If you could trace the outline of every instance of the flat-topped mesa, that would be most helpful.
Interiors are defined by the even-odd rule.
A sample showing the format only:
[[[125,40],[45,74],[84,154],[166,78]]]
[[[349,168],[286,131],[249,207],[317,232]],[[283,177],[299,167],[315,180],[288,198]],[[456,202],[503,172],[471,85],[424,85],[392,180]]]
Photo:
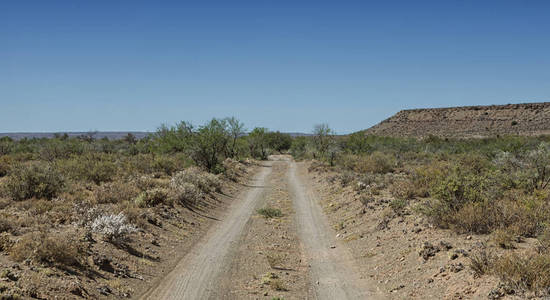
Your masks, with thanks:
[[[443,137],[457,137],[461,138],[474,137],[488,137],[500,135],[524,135],[533,136],[550,134],[550,102],[542,102],[540,103],[530,103],[499,105],[454,107],[444,108],[413,109],[403,110],[365,131],[366,134],[385,136],[408,137],[423,137],[431,135]]]

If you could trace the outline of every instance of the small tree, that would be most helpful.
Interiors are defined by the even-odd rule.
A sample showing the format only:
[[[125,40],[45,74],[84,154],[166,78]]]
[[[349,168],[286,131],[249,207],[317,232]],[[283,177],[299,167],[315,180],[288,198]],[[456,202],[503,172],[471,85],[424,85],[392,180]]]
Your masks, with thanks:
[[[371,148],[365,135],[363,132],[356,132],[351,134],[350,134],[345,141],[345,148],[351,152],[351,153],[355,154],[368,153]]]
[[[278,131],[276,132],[271,132],[267,133],[267,141],[269,148],[270,148],[279,152],[286,151],[284,150],[289,150],[292,144],[292,137],[288,134],[286,134],[282,133]]]
[[[137,139],[136,138],[132,133],[128,133],[124,138],[124,141],[129,144],[132,144],[133,145],[137,143]]]
[[[236,158],[238,153],[237,140],[245,134],[244,129],[244,124],[234,117],[230,117],[225,119],[227,124],[227,129],[230,136],[230,142],[227,148],[228,152],[226,156],[229,157]]]
[[[251,156],[258,157],[262,159],[267,159],[267,151],[268,147],[267,138],[267,134],[268,132],[266,128],[260,127],[255,127],[249,135],[248,138]]]
[[[222,159],[219,157],[226,153],[226,148],[229,143],[230,137],[229,133],[227,129],[227,124],[225,120],[213,118],[208,124],[200,127],[193,136],[190,148],[190,155],[197,165],[204,167],[210,171],[214,171]]]
[[[326,122],[322,124],[314,125],[313,133],[314,135],[313,140],[317,151],[322,158],[326,156],[331,146],[334,142],[333,135],[333,131]]]

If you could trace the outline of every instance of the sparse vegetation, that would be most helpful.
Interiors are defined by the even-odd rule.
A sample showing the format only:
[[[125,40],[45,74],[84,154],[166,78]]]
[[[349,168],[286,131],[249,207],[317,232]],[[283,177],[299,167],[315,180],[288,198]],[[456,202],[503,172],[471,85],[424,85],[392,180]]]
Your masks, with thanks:
[[[550,198],[550,149],[548,136],[528,137],[515,136],[469,139],[446,139],[430,136],[423,139],[367,136],[361,132],[343,137],[334,137],[338,148],[335,167],[330,169],[330,158],[320,155],[322,151],[316,138],[297,140],[291,149],[300,149],[300,157],[316,158],[317,162],[311,163],[310,171],[334,170],[340,172],[338,176],[331,175],[329,181],[340,183],[343,188],[351,186],[365,208],[370,209],[383,203],[385,208],[381,211],[377,229],[384,230],[396,216],[411,212],[419,214],[437,228],[450,229],[458,233],[475,234],[489,234],[493,245],[507,252],[502,256],[492,256],[485,250],[474,253],[470,256],[472,270],[479,276],[486,274],[496,275],[505,283],[518,289],[531,290],[541,294],[550,287],[550,283],[545,281],[546,272],[542,270],[547,262],[548,236],[550,214],[545,206]],[[516,246],[525,238],[539,238],[538,254],[523,252]],[[312,155],[306,155],[309,143],[317,152]],[[389,193],[393,197],[389,200],[376,198]]]
[[[12,284],[7,284],[0,296],[20,294],[26,297],[39,297],[32,293],[41,292],[49,280],[35,280],[29,277],[42,272],[41,268],[62,272],[53,276],[66,283],[74,277],[95,276],[97,259],[103,255],[112,256],[113,265],[106,268],[119,280],[133,275],[128,273],[134,266],[125,266],[131,257],[138,256],[149,263],[156,259],[156,253],[149,253],[148,246],[155,227],[174,226],[173,234],[189,234],[181,229],[194,209],[207,210],[215,203],[216,193],[221,192],[226,178],[237,182],[248,172],[243,162],[250,157],[249,144],[243,124],[234,118],[214,119],[202,126],[195,127],[184,121],[172,127],[161,126],[155,134],[139,139],[130,134],[119,140],[96,139],[93,132],[75,138],[61,133],[52,138],[39,138],[15,140],[0,137],[0,255],[9,255],[2,260],[22,262],[24,270],[17,284],[25,287],[21,292]],[[285,134],[274,133],[265,151],[276,151],[275,146],[284,151],[289,144]],[[69,292],[85,298],[84,287]],[[100,282],[83,280],[83,285],[100,285]],[[92,287],[90,297],[96,297]],[[107,279],[112,275],[101,274]],[[154,247],[159,244],[155,239]]]
[[[65,184],[65,180],[59,171],[54,168],[50,163],[33,162],[29,164],[19,164],[13,168],[5,186],[8,195],[15,200],[23,200],[33,198],[42,198],[51,199],[57,196],[62,190]]]
[[[271,208],[267,207],[269,208],[264,208],[258,209],[257,213],[267,218],[277,218],[282,216],[282,213],[280,209]]]

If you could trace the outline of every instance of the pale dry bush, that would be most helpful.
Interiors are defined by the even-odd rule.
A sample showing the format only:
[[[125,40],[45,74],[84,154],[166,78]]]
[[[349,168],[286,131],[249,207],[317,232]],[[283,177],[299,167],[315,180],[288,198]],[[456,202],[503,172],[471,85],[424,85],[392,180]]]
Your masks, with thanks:
[[[139,190],[144,191],[159,187],[165,187],[167,186],[163,186],[162,181],[160,181],[148,175],[143,175],[141,176],[137,176],[133,177],[129,180],[131,184],[138,188]]]
[[[195,205],[198,201],[204,197],[204,193],[195,185],[192,183],[186,182],[182,182],[178,180],[173,180],[170,186],[170,190],[171,198],[177,202],[181,204],[188,205]]]
[[[243,174],[246,173],[246,168],[239,162],[233,159],[229,158],[228,158],[223,161],[222,165],[224,169],[224,175],[229,179],[235,181]]]
[[[87,202],[78,202],[74,204],[74,212],[75,220],[74,225],[82,227],[87,227],[98,217],[103,214],[103,210],[98,206],[94,206]]]
[[[548,295],[550,284],[550,255],[546,254],[542,254],[520,255],[516,253],[509,254],[506,254],[495,260],[491,270],[504,282],[520,290],[530,290],[535,291],[543,295]]]
[[[34,262],[38,263],[56,265],[77,265],[85,255],[84,246],[76,233],[72,232],[51,233],[41,232],[32,232],[23,236],[11,247],[10,252],[11,257],[16,261],[23,261],[28,259]]]
[[[172,177],[172,183],[178,184],[180,185],[184,183],[190,183],[194,185],[199,188],[202,192],[207,193],[220,190],[222,183],[220,179],[216,175],[203,171],[196,167],[192,167],[180,172],[179,172]]]
[[[394,181],[390,188],[390,194],[397,199],[413,199],[416,195],[417,197],[416,186],[409,180],[405,179],[401,179],[401,180]]]
[[[103,215],[98,217],[94,220],[90,226],[90,229],[95,233],[101,234],[105,240],[115,243],[119,243],[127,241],[128,235],[138,230],[134,226],[128,223],[126,217],[123,213],[120,213],[116,215]]]

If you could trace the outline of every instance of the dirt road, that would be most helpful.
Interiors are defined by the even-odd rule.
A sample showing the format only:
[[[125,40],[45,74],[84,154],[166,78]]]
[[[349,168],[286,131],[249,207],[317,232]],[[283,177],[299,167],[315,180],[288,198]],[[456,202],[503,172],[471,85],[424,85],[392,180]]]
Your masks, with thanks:
[[[261,194],[264,189],[263,185],[266,177],[271,171],[270,164],[266,164],[256,176],[254,182],[245,194],[231,206],[230,210],[221,222],[214,226],[199,244],[178,263],[174,270],[167,275],[158,286],[144,295],[141,299],[208,299],[215,298],[219,276],[227,271],[231,257],[231,250],[235,247],[234,242],[238,240],[243,229],[255,208],[257,200],[261,198]]]
[[[294,201],[298,226],[298,232],[302,241],[305,245],[311,268],[310,274],[316,299],[380,299],[381,297],[368,281],[362,278],[353,263],[353,258],[342,243],[336,241],[334,232],[329,225],[314,194],[302,182],[301,177],[297,172],[297,164],[291,160],[289,179]]]
[[[255,223],[250,220],[257,209],[266,202],[275,203],[267,200],[273,193],[267,193],[266,183],[270,182],[288,182],[284,185],[278,184],[277,189],[284,188],[290,197],[289,202],[291,214],[295,221],[291,222],[293,229],[303,246],[301,263],[310,282],[306,292],[302,292],[300,296],[292,294],[292,287],[287,290],[286,298],[331,299],[380,299],[370,283],[361,277],[354,266],[352,257],[343,245],[334,240],[335,233],[330,227],[314,195],[303,183],[304,177],[299,174],[304,171],[288,156],[277,156],[270,159],[255,177],[254,184],[234,202],[221,222],[214,226],[198,245],[181,260],[172,272],[165,277],[157,287],[149,291],[142,299],[229,299],[237,295],[247,298],[259,299],[263,295],[250,291],[239,293],[233,285],[231,292],[227,289],[232,280],[249,277],[257,280],[257,275],[253,274],[254,268],[243,268],[252,274],[235,274],[235,261],[243,261],[242,250],[258,242],[249,229]],[[285,172],[271,172],[274,163],[278,167],[284,166]],[[280,232],[264,232],[264,236],[277,235]],[[270,299],[267,292],[263,296]],[[303,284],[308,284],[306,279]]]

